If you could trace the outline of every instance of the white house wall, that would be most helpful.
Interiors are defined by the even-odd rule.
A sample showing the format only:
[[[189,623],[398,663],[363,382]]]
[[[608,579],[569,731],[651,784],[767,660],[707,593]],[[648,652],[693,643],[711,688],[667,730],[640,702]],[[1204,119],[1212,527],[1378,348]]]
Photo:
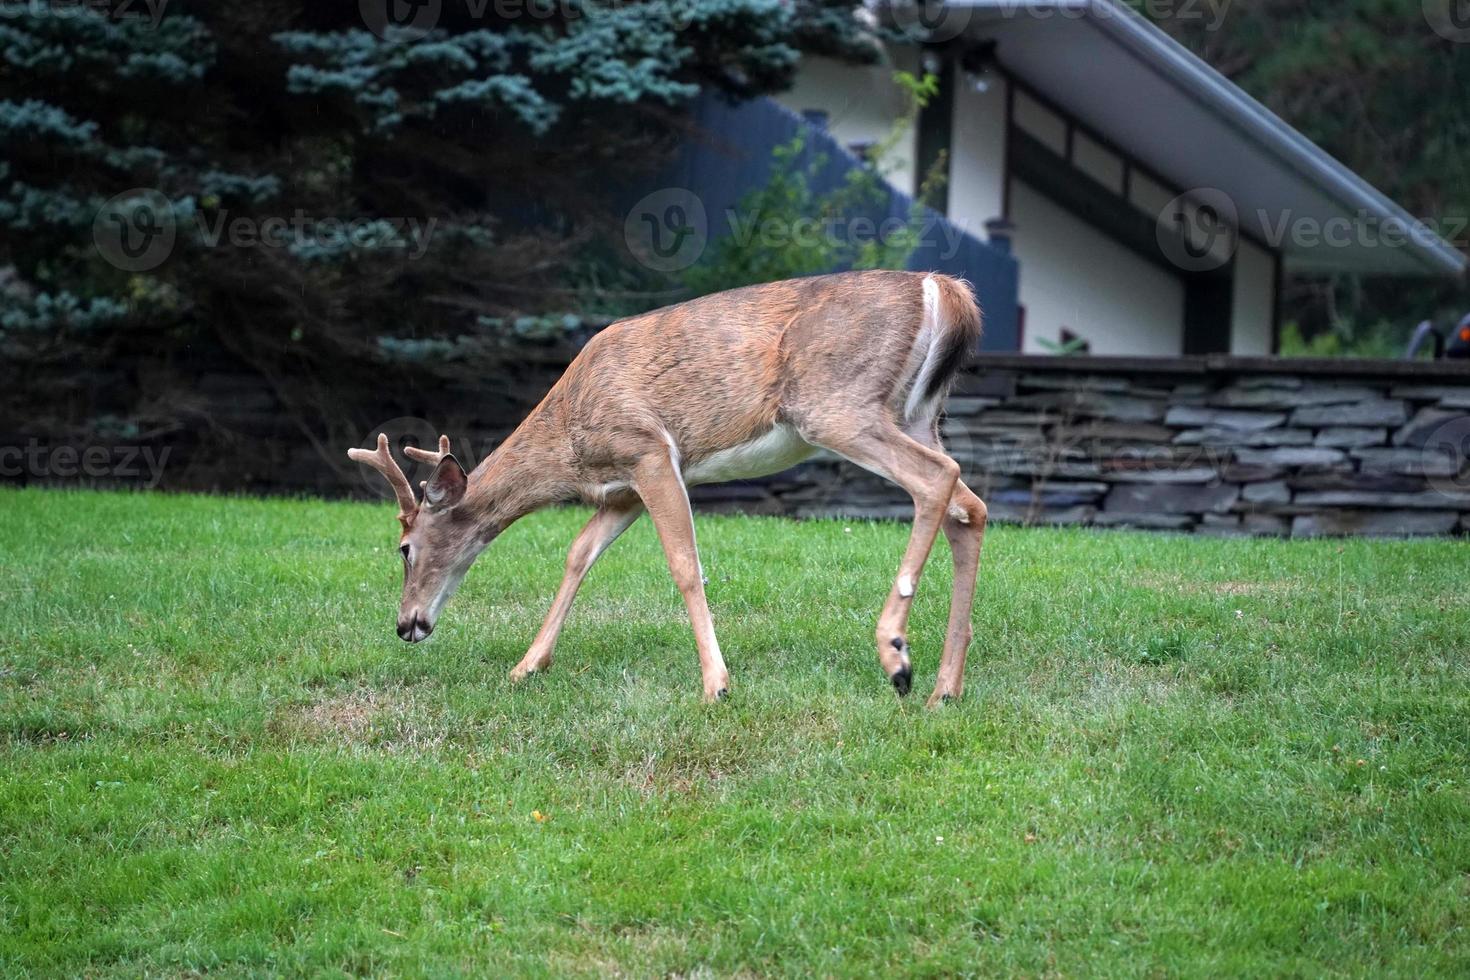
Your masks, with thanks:
[[[992,72],[983,92],[963,73],[955,74],[946,214],[960,227],[983,240],[986,222],[1005,215],[1014,223],[1013,251],[1020,264],[1019,299],[1025,310],[1023,351],[1042,353],[1041,339],[1058,341],[1063,327],[1088,340],[1095,354],[1177,354],[1183,351],[1185,289],[1180,278],[1144,259],[1006,172],[1008,80]],[[907,108],[906,96],[892,78],[895,70],[918,72],[917,53],[909,48],[889,49],[890,62],[875,66],[854,66],[815,56],[804,58],[792,89],[776,98],[795,113],[813,109],[827,112],[829,131],[843,146],[886,139]],[[1248,355],[1271,353],[1275,287],[1275,257],[1243,239],[1235,260],[1231,321],[1230,353]],[[1081,132],[1072,138],[1073,166],[1112,192],[1126,194],[1135,207],[1153,218],[1164,212],[1174,193],[1135,170],[1125,185],[1122,159]],[[1053,113],[1019,90],[1014,99],[1015,123],[1060,153],[1065,151],[1065,123]],[[890,183],[911,196],[916,190],[917,126],[910,126],[888,159]],[[1011,183],[1010,214],[1006,215],[1007,180]]]
[[[1088,340],[1092,354],[1180,354],[1183,349],[1184,288],[1182,282],[1061,208],[1023,182],[1011,180],[1011,219],[1015,226],[1012,248],[1020,263],[1020,300],[1025,309],[1023,351],[1039,353],[1047,351],[1038,340],[1058,341],[1063,327]]]
[[[985,239],[985,222],[1004,216],[1006,167],[1006,117],[1007,81],[992,74],[987,90],[979,93],[960,73],[954,93],[950,155],[947,217],[975,237]]]
[[[1074,133],[1073,165],[1115,195],[1121,196],[1126,192],[1125,163],[1122,158],[1083,133]]]
[[[887,137],[908,106],[906,94],[892,78],[896,71],[918,72],[918,53],[911,48],[896,48],[889,51],[891,62],[873,66],[854,66],[815,56],[804,58],[792,89],[775,97],[780,104],[798,113],[813,109],[827,112],[829,132],[845,147],[858,142],[878,142]],[[899,191],[912,195],[915,191],[915,175],[917,148],[917,128],[915,124],[909,128],[886,161],[889,181]]]
[[[1247,240],[1241,239],[1235,256],[1230,353],[1238,355],[1266,355],[1272,353],[1275,294],[1275,263],[1271,254]]]

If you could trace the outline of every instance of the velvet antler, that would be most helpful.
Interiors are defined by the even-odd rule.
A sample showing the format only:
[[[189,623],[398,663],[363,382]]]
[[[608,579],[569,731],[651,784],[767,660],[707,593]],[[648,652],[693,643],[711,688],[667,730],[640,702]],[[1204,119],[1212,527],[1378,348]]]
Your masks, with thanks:
[[[435,467],[435,474],[439,473],[439,464],[447,458],[454,464],[454,468],[461,476],[464,472],[451,453],[449,436],[440,435],[437,451],[424,450],[417,447],[408,446],[404,448],[405,453],[415,460]],[[441,501],[442,494],[435,488],[431,490],[430,481],[420,481],[420,486],[424,493],[424,498],[427,503],[438,505]]]
[[[400,510],[398,520],[407,528],[418,508],[418,502],[406,476],[391,455],[387,435],[379,433],[376,452],[354,447],[348,451],[349,458],[378,470],[388,481],[394,491]],[[440,443],[447,446],[447,438]]]
[[[416,461],[436,466],[447,455],[451,454],[449,437],[445,435],[440,435],[437,451],[424,450],[414,446],[405,446],[404,453]]]

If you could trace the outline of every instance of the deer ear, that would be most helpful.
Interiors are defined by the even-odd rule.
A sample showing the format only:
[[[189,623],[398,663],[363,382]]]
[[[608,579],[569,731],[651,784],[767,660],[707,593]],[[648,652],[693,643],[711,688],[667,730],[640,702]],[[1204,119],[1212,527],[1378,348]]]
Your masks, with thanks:
[[[465,472],[453,455],[445,454],[437,465],[432,477],[424,483],[424,500],[428,505],[438,508],[446,508],[455,506],[463,499],[467,486],[467,478]]]

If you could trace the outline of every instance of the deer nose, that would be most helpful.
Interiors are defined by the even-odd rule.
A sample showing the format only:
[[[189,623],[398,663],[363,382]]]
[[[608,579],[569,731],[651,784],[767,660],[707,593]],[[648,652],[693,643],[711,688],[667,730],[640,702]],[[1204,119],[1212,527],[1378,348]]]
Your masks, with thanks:
[[[397,627],[397,634],[403,641],[412,643],[421,641],[426,638],[432,633],[433,627],[424,616],[415,610],[412,614],[400,620]]]

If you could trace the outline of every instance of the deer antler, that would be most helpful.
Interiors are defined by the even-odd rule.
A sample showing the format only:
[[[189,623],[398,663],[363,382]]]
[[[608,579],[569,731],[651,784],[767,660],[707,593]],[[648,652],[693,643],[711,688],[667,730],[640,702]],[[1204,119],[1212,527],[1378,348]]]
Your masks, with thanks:
[[[418,501],[405,475],[391,455],[386,434],[379,433],[376,452],[358,448],[349,449],[348,454],[350,458],[378,470],[386,478],[393,489],[399,505],[400,511],[398,518],[406,528],[418,506]],[[447,439],[443,439],[440,444],[447,445]]]
[[[404,453],[414,460],[436,466],[445,456],[450,454],[450,441],[448,435],[440,435],[437,452],[424,450],[414,446],[404,446]]]
[[[451,457],[449,436],[440,434],[437,451],[430,451],[410,446],[404,448],[405,453],[417,461],[437,467],[440,462],[446,457]],[[439,502],[431,499],[427,480],[420,482],[420,487],[424,492],[426,501],[433,503]]]

